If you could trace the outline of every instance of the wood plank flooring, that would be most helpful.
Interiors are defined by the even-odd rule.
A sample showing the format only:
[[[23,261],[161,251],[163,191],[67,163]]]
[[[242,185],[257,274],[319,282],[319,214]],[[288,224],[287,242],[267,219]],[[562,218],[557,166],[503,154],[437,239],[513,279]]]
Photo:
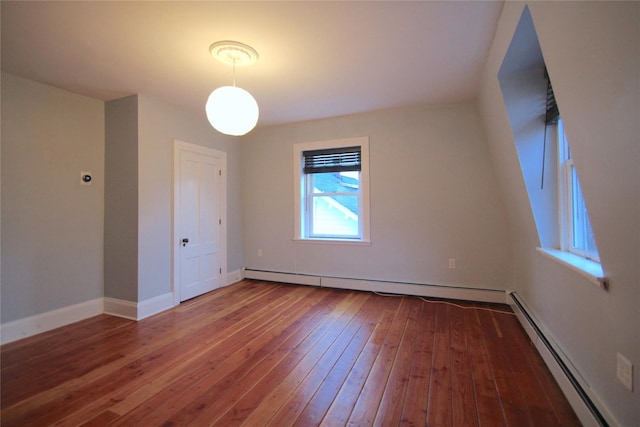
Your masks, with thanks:
[[[245,280],[186,302],[173,309],[138,322],[102,315],[1,347],[1,426],[346,426],[578,426],[579,421],[508,307],[458,302],[453,305],[439,301]]]

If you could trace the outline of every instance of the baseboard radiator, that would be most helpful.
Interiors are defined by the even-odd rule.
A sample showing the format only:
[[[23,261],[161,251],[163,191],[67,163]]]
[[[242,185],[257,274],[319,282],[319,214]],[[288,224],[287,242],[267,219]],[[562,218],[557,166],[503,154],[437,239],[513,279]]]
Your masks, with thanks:
[[[481,289],[458,286],[423,284],[362,279],[309,275],[249,269],[245,269],[243,277],[249,279],[322,287],[365,291],[383,293],[439,298],[506,304],[505,290]]]
[[[509,291],[507,300],[525,330],[543,358],[580,420],[584,426],[595,426],[608,427],[613,420],[608,421],[603,413],[594,402],[581,383],[560,354],[532,316],[517,293]]]

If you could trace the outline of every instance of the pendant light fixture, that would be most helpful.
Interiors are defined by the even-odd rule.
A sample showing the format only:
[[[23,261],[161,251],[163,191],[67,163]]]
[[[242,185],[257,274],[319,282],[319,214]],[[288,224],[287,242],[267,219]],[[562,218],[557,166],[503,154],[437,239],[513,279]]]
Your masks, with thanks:
[[[238,136],[244,135],[253,129],[258,122],[259,110],[257,102],[249,92],[235,85],[235,72],[236,66],[245,66],[254,64],[258,58],[258,54],[256,50],[245,44],[233,41],[222,41],[211,44],[210,49],[211,55],[218,60],[233,67],[233,86],[225,86],[217,88],[210,94],[205,107],[207,117],[210,123],[215,129],[224,134]]]

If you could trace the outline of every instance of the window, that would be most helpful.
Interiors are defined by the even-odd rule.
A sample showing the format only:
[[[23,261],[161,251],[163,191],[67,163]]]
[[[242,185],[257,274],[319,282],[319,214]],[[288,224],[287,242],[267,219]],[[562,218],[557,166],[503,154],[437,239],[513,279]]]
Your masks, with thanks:
[[[350,138],[350,139],[298,144],[294,144],[294,177],[296,222],[295,239],[302,240],[357,242],[369,242],[368,138]]]
[[[580,185],[568,142],[562,124],[562,120],[558,120],[557,126],[559,155],[559,173],[560,217],[562,250],[571,252],[588,259],[599,262],[599,257],[586,206],[584,202]]]

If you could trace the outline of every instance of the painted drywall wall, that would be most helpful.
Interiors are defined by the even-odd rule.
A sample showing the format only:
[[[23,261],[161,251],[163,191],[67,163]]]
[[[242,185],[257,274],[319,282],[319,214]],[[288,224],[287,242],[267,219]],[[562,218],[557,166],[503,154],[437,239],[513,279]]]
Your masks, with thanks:
[[[201,117],[138,95],[105,103],[3,73],[2,90],[2,234],[2,323],[15,320],[104,296],[132,302],[139,302],[171,292],[172,180],[172,143],[174,138],[227,152],[228,178],[227,271],[235,271],[242,267],[240,139],[221,135],[211,128],[203,113]],[[91,171],[93,175],[92,186],[80,186],[80,171]]]
[[[108,187],[106,206],[108,220],[106,226],[113,223],[113,236],[106,237],[107,250],[105,262],[109,269],[105,274],[105,296],[129,301],[140,302],[169,293],[172,289],[173,141],[177,139],[227,152],[228,176],[227,271],[239,270],[242,266],[242,241],[240,191],[240,142],[237,138],[221,135],[210,127],[203,112],[201,117],[141,95],[136,95],[107,103],[107,175],[112,178],[113,188]],[[120,283],[115,282],[120,277]]]
[[[138,300],[142,301],[171,292],[172,270],[172,256],[173,140],[175,139],[216,149],[227,153],[227,219],[227,271],[239,270],[242,266],[242,247],[240,151],[240,138],[220,134],[211,127],[205,117],[204,107],[201,115],[196,115],[144,96],[138,96],[138,186],[138,213]]]
[[[12,321],[101,297],[103,289],[104,126],[104,106],[103,102],[3,73],[2,78],[2,267],[2,323]],[[81,185],[81,171],[92,172],[93,179],[90,186]]]
[[[640,361],[640,149],[638,122],[640,97],[639,76],[640,2],[532,2],[528,4],[561,112],[585,198],[605,273],[610,279],[610,291],[602,290],[577,274],[537,254],[535,248],[539,240],[498,79],[498,73],[525,6],[522,2],[507,2],[504,7],[481,82],[479,105],[494,167],[506,207],[512,241],[513,264],[511,282],[562,349],[614,421],[625,426],[640,425],[640,376],[635,368],[633,392],[629,392],[616,380],[616,352],[622,353],[637,367]]]
[[[104,236],[104,297],[134,302],[138,302],[138,119],[138,97],[134,95],[105,103],[105,213]]]
[[[393,110],[259,129],[243,138],[242,151],[244,256],[246,268],[281,272],[492,289],[504,289],[509,255],[504,213],[490,165],[488,152],[474,103]],[[369,136],[370,160],[371,245],[355,245],[294,242],[293,171],[293,143]],[[448,269],[448,258],[457,259],[457,270]]]

